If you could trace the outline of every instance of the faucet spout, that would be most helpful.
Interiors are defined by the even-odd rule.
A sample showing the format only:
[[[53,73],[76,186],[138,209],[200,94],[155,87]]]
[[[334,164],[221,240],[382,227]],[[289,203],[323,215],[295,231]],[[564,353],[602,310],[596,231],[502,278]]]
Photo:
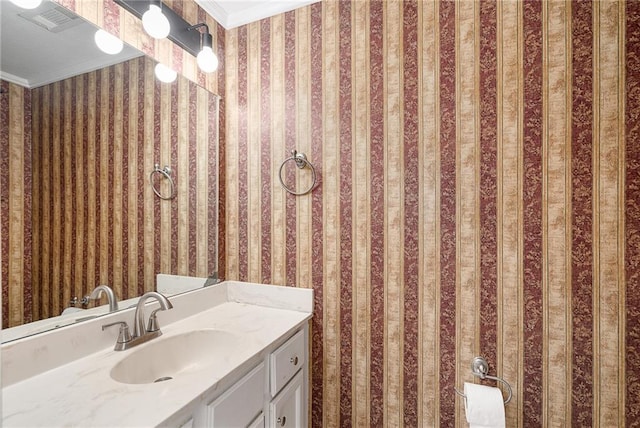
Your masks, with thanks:
[[[100,285],[94,289],[92,293],[88,297],[89,299],[96,300],[100,298],[103,293],[107,295],[109,306],[109,312],[113,312],[118,310],[118,305],[116,297],[113,291],[109,286],[105,285]]]
[[[139,300],[136,307],[135,316],[133,337],[135,338],[143,336],[146,332],[145,328],[144,315],[144,309],[145,303],[148,299],[153,298],[157,300],[160,306],[160,310],[167,310],[173,308],[173,306],[169,300],[165,296],[160,293],[153,291],[151,291],[144,294]]]

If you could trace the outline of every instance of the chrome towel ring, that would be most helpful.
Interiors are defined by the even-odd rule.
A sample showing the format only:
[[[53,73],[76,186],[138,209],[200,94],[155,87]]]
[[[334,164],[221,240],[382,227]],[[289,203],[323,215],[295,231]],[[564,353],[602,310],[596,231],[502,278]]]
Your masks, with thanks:
[[[314,188],[316,184],[316,172],[314,167],[308,160],[304,153],[299,153],[295,150],[292,151],[292,156],[284,160],[281,165],[279,169],[279,179],[282,186],[286,191],[293,195],[299,196],[307,194],[311,192]],[[311,186],[307,189],[303,191],[297,192],[288,187],[284,182],[282,175],[283,169],[285,164],[290,161],[294,161],[298,169],[303,169],[308,166],[311,170],[312,174],[312,182]]]
[[[504,399],[504,405],[508,404],[512,398],[512,389],[509,383],[505,380],[499,377],[488,375],[489,367],[486,359],[480,356],[476,356],[472,361],[471,370],[473,375],[479,377],[484,380],[484,379],[488,379],[497,381],[502,382],[508,391],[508,395],[506,399]],[[466,397],[464,394],[454,387],[454,390],[457,394],[466,399]]]
[[[154,193],[162,200],[169,200],[175,198],[175,184],[173,179],[171,176],[172,169],[168,166],[163,167],[162,170],[157,162],[154,166],[154,170],[150,173],[149,178],[150,183]],[[170,186],[170,192],[169,196],[162,195],[160,191],[156,186],[154,179],[154,174],[160,174],[164,178],[169,180]]]

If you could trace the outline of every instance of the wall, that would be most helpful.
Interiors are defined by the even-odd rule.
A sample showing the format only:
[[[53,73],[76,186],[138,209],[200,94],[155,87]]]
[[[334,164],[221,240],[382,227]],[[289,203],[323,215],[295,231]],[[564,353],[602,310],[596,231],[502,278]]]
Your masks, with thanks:
[[[32,147],[31,132],[31,91],[18,85],[0,80],[0,154],[0,214],[0,240],[2,259],[1,267],[2,293],[2,326],[16,325],[32,321],[32,311],[31,274],[32,268],[31,245],[31,206],[32,174],[31,151]]]
[[[30,265],[23,278],[15,264],[7,268],[13,274],[3,286],[13,295],[2,302],[6,305],[4,325],[14,325],[60,314],[72,298],[87,295],[99,284],[109,284],[121,300],[155,289],[155,276],[157,272],[206,277],[216,262],[216,190],[218,186],[217,126],[218,98],[183,77],[170,85],[159,83],[153,73],[154,62],[146,56],[117,65],[34,89],[29,95],[32,111],[27,113],[33,125],[30,147],[21,156],[33,191],[15,195],[17,203],[24,197],[31,209],[24,209],[22,219],[31,232],[21,254],[16,247],[6,253]],[[171,166],[176,188],[176,199],[163,202],[153,194],[148,178],[155,164]],[[23,170],[13,164],[6,170],[9,180],[17,180]],[[169,184],[156,176],[154,181],[165,196],[170,193]],[[21,319],[16,312],[23,298],[25,315]],[[22,236],[11,232],[6,235],[9,242]],[[9,219],[8,228],[21,226],[13,219]]]
[[[532,2],[324,1],[302,9],[226,32],[226,264],[227,278],[314,288],[315,300],[312,352],[312,426],[465,426],[463,404],[452,389],[473,380],[469,367],[474,355],[485,355],[493,373],[506,378],[514,388],[514,399],[506,408],[508,426],[622,426],[640,421],[639,358],[640,301],[636,287],[639,270],[638,212],[638,74],[640,2]],[[305,152],[319,173],[319,183],[310,195],[294,197],[282,191],[276,174],[292,149]],[[284,175],[288,183],[302,190],[309,183],[310,171],[286,167]]]

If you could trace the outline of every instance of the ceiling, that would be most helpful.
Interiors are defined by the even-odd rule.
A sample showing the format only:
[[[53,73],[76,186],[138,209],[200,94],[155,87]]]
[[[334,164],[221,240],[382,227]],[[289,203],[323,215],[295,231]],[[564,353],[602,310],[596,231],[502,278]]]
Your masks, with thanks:
[[[96,27],[54,3],[46,1],[36,9],[27,11],[16,6],[10,1],[0,0],[0,62],[2,79],[18,84],[24,87],[33,88],[54,82],[83,73],[95,70],[142,55],[140,52],[125,44],[123,51],[117,55],[108,55],[98,49],[94,41]]]
[[[209,14],[226,29],[230,29],[282,13],[287,12],[319,1],[321,0],[223,0],[195,0],[196,3]]]
[[[0,0],[0,78],[29,88],[33,88],[115,64],[142,55],[139,51],[125,44],[123,51],[117,55],[108,55],[99,50],[94,43],[94,34],[97,28],[53,2],[45,0],[38,8],[28,11],[18,7],[8,0]],[[227,30],[314,3],[321,0],[195,0],[201,7]]]

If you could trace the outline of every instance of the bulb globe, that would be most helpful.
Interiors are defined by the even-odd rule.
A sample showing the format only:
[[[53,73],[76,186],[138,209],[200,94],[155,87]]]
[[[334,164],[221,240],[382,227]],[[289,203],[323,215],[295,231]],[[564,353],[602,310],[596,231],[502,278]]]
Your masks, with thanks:
[[[11,0],[11,2],[15,4],[15,5],[24,9],[33,9],[37,7],[41,4],[42,0]]]
[[[123,48],[123,43],[120,39],[105,31],[101,29],[95,32],[94,38],[96,45],[104,52],[108,54],[114,55],[120,53]]]
[[[168,20],[161,10],[159,6],[151,4],[147,11],[143,14],[142,19],[143,27],[150,36],[156,39],[162,39],[167,37],[170,31],[170,24]]]
[[[217,57],[213,51],[211,47],[204,46],[197,56],[197,62],[200,69],[204,72],[208,73],[212,72],[216,70],[219,62]]]
[[[155,74],[158,79],[159,80],[165,83],[172,83],[177,77],[177,72],[162,64],[158,63],[155,67]]]

